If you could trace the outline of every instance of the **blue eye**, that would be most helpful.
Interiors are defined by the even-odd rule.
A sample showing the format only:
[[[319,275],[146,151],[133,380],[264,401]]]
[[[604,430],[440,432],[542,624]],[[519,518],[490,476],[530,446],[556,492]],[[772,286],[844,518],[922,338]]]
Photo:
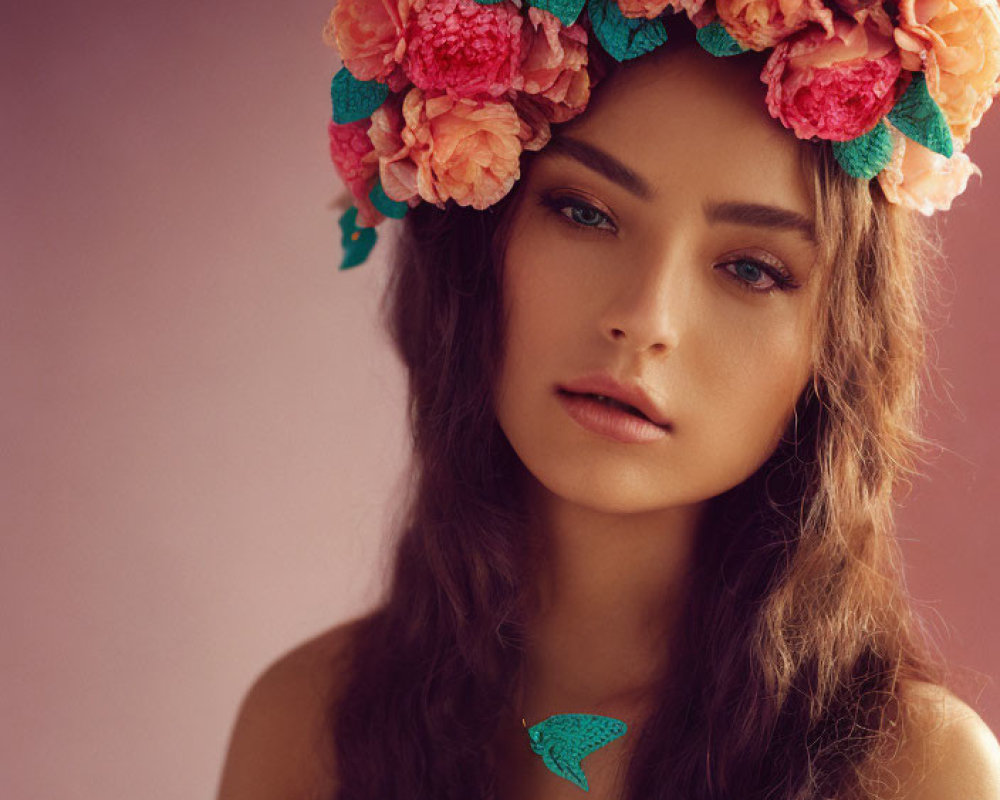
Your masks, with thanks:
[[[777,290],[786,291],[800,286],[789,273],[777,267],[749,257],[741,257],[735,260],[727,262],[721,265],[727,274],[731,275],[740,287],[750,292],[767,294]],[[768,279],[770,283],[759,284],[762,278]],[[735,271],[727,268],[731,266],[736,266]]]
[[[540,198],[542,204],[553,211],[562,219],[574,227],[602,231],[614,231],[614,226],[609,217],[588,203],[568,195],[544,195]],[[601,228],[597,225],[603,221],[607,223],[611,228]],[[565,213],[563,209],[569,209],[569,213]]]

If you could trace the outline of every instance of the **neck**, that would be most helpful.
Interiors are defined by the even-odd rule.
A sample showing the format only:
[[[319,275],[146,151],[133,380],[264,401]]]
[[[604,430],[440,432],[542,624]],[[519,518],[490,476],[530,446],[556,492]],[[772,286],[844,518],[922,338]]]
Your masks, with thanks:
[[[635,715],[642,709],[656,681],[669,662],[670,646],[686,600],[687,579],[697,527],[704,509],[704,503],[643,513],[613,514],[595,510],[558,498],[539,485],[528,494],[534,523],[530,533],[533,549],[535,604],[530,622],[521,691],[521,711],[529,725],[553,714],[578,712]]]

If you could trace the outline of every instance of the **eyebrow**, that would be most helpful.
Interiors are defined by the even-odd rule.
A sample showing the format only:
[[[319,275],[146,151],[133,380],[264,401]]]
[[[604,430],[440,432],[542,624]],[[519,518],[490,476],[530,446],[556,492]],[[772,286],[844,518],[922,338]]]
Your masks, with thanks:
[[[655,197],[656,191],[646,179],[606,151],[598,147],[567,135],[552,138],[541,154],[568,156],[620,186],[639,199],[649,200]],[[706,202],[702,208],[708,222],[722,222],[781,230],[797,231],[811,242],[816,243],[816,233],[814,223],[804,215],[789,209],[762,204],[732,201],[720,202]]]
[[[541,150],[543,154],[554,155],[558,154],[565,155],[576,160],[580,163],[622,187],[640,199],[649,200],[655,196],[655,190],[644,178],[603,149],[566,135],[551,138],[547,146]]]

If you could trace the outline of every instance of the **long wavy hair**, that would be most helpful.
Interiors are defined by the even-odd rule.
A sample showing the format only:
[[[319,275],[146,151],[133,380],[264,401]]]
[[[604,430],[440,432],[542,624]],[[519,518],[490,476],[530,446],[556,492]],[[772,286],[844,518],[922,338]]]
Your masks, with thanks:
[[[893,524],[894,504],[917,470],[926,441],[919,430],[930,280],[941,245],[919,218],[887,201],[878,186],[846,176],[826,144],[802,143],[803,169],[811,181],[826,281],[814,351],[814,376],[800,396],[787,432],[771,457],[743,483],[712,499],[698,535],[686,610],[677,641],[670,642],[671,667],[657,685],[652,712],[637,734],[626,772],[626,800],[794,800],[871,797],[889,775],[883,769],[901,741],[901,682],[909,678],[945,685],[947,669],[906,589]],[[497,795],[497,755],[491,747],[500,725],[520,715],[511,703],[521,668],[530,596],[523,467],[498,425],[493,406],[504,333],[502,269],[510,225],[533,154],[524,154],[521,180],[500,203],[483,212],[449,203],[443,210],[427,203],[411,210],[402,224],[383,307],[386,323],[407,371],[413,454],[386,593],[356,625],[329,718],[337,785],[335,800],[489,800]]]

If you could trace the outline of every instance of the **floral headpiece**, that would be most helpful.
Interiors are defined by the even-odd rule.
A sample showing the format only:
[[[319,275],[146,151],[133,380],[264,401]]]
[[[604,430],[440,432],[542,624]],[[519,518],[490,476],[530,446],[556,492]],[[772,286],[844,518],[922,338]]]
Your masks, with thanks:
[[[996,0],[481,0],[338,0],[323,31],[324,41],[338,51],[344,65],[332,80],[333,117],[329,125],[330,156],[355,201],[339,220],[345,252],[341,270],[364,262],[376,239],[375,226],[425,201],[443,207],[447,199],[482,211],[505,196],[520,176],[520,152],[541,149],[550,140],[550,125],[568,121],[585,110],[599,71],[588,61],[588,48],[597,44],[618,63],[648,53],[667,42],[664,17],[683,12],[696,27],[698,44],[714,56],[733,56],[749,51],[770,51],[759,79],[766,84],[767,111],[800,138],[831,141],[836,159],[849,174],[865,181],[876,177],[888,199],[927,215],[949,208],[972,174],[982,175],[963,150],[1000,87],[1000,10]]]

